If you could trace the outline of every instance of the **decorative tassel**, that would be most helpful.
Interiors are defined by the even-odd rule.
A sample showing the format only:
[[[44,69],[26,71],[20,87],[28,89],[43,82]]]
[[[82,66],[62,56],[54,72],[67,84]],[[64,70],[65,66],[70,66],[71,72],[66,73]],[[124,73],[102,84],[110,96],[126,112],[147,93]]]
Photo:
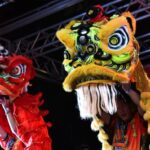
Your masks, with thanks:
[[[94,117],[92,122],[91,125],[91,129],[94,131],[99,131],[98,138],[98,139],[102,144],[102,150],[113,150],[113,146],[110,145],[107,140],[110,138],[108,136],[102,127],[104,126],[104,124],[103,120],[99,119],[98,117]]]
[[[100,128],[104,126],[104,124],[103,120],[99,119],[98,117],[94,117],[94,118],[91,124],[91,129],[94,131],[99,131]]]

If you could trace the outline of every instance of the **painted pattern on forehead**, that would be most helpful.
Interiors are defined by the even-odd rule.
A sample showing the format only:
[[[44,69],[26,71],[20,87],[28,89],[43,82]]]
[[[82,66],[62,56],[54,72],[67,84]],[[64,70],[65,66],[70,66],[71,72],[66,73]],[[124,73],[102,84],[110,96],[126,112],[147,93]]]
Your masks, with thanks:
[[[99,38],[98,35],[103,32],[105,31],[105,27],[103,26],[107,26],[107,28],[109,24],[107,23],[105,23],[105,25],[101,23],[96,23],[91,25],[91,27],[89,27],[89,30],[87,34],[87,38],[88,36],[90,41],[88,41],[86,45],[81,45],[83,44],[78,43],[77,38],[79,36],[78,33],[78,29],[80,29],[79,26],[81,26],[81,22],[78,22],[74,24],[70,27],[70,29],[73,25],[73,32],[72,30],[71,34],[74,34],[75,46],[75,48],[73,49],[68,49],[68,50],[72,57],[73,57],[72,53],[74,53],[74,54],[78,52],[78,51],[84,53],[85,53],[87,48],[87,44],[92,43],[92,44],[94,43],[97,47],[102,49],[105,53],[105,49],[101,48],[103,47],[103,43],[102,39]],[[127,59],[130,59],[130,55],[129,53],[125,53],[124,55],[123,53],[119,59],[117,56],[116,58],[114,54],[113,56],[113,60],[119,63],[127,61]],[[127,25],[127,23],[124,19],[124,23],[126,26],[119,27],[121,28],[119,29],[118,30],[119,31],[115,30],[116,32],[120,32],[123,31],[127,33],[124,33],[127,38],[127,40],[129,40],[129,36],[126,34],[128,34],[127,31],[128,32],[126,28],[128,27],[126,27]],[[110,53],[118,53],[118,50],[117,52],[113,52],[113,50],[110,50],[109,54]],[[125,42],[124,43],[124,47],[125,47],[127,43],[129,41]],[[110,37],[110,34],[107,38],[107,42]],[[120,62],[120,58],[123,60],[121,61]],[[117,26],[119,26],[118,23]],[[113,32],[112,36],[114,34]],[[118,34],[120,33],[115,33]],[[91,45],[90,46],[92,49]],[[114,21],[113,19],[112,21]],[[115,45],[114,46],[115,48]]]

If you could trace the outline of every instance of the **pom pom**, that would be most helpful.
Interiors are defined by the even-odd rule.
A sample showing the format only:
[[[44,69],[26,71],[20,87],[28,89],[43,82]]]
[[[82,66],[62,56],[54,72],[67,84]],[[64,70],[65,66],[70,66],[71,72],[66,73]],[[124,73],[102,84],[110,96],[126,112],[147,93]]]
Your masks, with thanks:
[[[108,18],[108,17],[105,16],[104,10],[102,6],[100,5],[96,5],[94,6],[89,9],[88,10],[86,14],[87,14],[87,15],[91,20],[89,21],[93,22],[96,22],[101,21]]]
[[[102,145],[102,150],[113,150],[113,146],[111,146],[106,140]]]
[[[109,139],[109,138],[105,131],[101,128],[98,135],[98,139],[101,141],[105,140],[105,141]]]
[[[97,131],[101,128],[99,127],[102,127],[104,126],[104,122],[100,119],[99,120],[96,116],[96,118],[94,118],[91,124],[91,128],[93,131]]]

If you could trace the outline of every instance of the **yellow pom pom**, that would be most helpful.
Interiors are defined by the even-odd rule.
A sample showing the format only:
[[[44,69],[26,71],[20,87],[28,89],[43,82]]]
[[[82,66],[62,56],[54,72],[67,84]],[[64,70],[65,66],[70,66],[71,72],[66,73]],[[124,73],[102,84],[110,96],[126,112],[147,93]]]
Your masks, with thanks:
[[[140,105],[141,107],[145,112],[146,108],[146,107],[143,101],[144,100],[140,100]]]
[[[141,95],[141,99],[150,99],[150,92],[142,92]]]
[[[105,131],[101,128],[98,135],[98,138],[101,142],[102,140],[102,139],[106,141],[106,140],[110,139],[109,138]]]
[[[104,126],[104,122],[100,119],[99,120],[96,116],[96,118],[94,118],[91,124],[91,129],[94,131],[98,131],[100,127]]]
[[[102,127],[104,126],[104,124],[103,120],[99,119],[100,118],[95,117],[92,122],[91,125],[92,130],[94,131],[98,131],[99,129],[98,139],[102,144],[102,150],[113,150],[113,147],[106,141],[110,138],[108,136]]]
[[[148,121],[149,119],[150,121],[150,111],[148,111],[150,110],[146,111],[143,117],[144,119]]]
[[[102,150],[113,150],[113,146],[111,146],[106,140],[102,145]]]

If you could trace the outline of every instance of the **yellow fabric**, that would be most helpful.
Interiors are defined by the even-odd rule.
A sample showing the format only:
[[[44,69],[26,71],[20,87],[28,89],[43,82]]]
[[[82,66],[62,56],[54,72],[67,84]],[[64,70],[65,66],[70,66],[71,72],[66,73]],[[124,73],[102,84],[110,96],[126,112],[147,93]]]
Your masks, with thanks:
[[[137,63],[137,65],[134,72],[133,77],[135,80],[137,89],[141,92],[150,92],[150,81],[148,77],[147,78],[147,74],[146,74],[140,61]]]

